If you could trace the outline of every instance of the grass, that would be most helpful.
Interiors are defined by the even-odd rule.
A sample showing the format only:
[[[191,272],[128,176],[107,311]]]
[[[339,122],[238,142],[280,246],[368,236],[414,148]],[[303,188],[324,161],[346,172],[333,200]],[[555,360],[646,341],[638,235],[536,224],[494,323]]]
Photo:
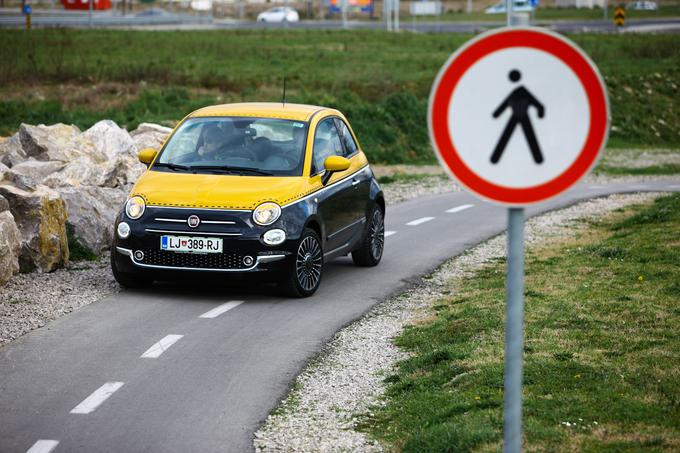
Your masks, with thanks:
[[[663,165],[654,165],[636,168],[626,167],[617,167],[604,165],[597,168],[595,173],[615,176],[622,175],[673,175],[680,174],[680,164],[665,164]]]
[[[526,451],[678,451],[680,447],[680,287],[680,194],[657,199],[653,204],[623,212],[593,225],[578,237],[565,242],[532,249],[527,253],[525,328],[524,427]],[[388,378],[387,404],[376,408],[373,417],[367,418],[363,428],[399,452],[498,451],[502,445],[504,277],[504,262],[489,264],[474,277],[461,282],[459,290],[436,303],[432,321],[409,328],[396,340],[398,345],[414,355],[400,363],[397,373]]]
[[[389,34],[378,30],[327,31],[287,30],[252,30],[189,32],[177,31],[160,32],[97,30],[0,30],[0,61],[0,136],[16,132],[21,122],[36,123],[69,122],[85,129],[101,118],[110,118],[130,129],[145,121],[173,123],[200,105],[238,101],[280,101],[283,76],[287,77],[288,101],[333,106],[343,111],[349,118],[371,160],[377,163],[433,163],[426,126],[427,99],[434,77],[451,52],[472,36],[464,34]],[[582,34],[571,36],[596,61],[609,87],[613,118],[610,144],[615,147],[680,147],[680,111],[677,94],[680,71],[680,47],[674,34],[626,35]]]

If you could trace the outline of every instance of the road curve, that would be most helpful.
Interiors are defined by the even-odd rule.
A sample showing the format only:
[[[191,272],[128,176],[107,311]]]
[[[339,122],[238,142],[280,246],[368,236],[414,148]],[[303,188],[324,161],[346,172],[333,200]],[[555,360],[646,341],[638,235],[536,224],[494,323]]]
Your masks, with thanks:
[[[284,299],[265,289],[201,284],[192,289],[165,285],[142,291],[126,290],[55,321],[0,349],[0,451],[5,452],[160,452],[243,452],[252,450],[252,434],[285,394],[297,373],[340,328],[363,315],[369,308],[451,257],[504,230],[507,210],[460,192],[417,199],[387,208],[387,231],[393,232],[387,239],[383,262],[376,268],[357,268],[347,257],[328,264],[320,290],[311,298],[300,300]],[[579,185],[553,201],[528,208],[527,215],[531,216],[585,199],[613,193],[647,191],[680,191],[680,179],[639,184]]]

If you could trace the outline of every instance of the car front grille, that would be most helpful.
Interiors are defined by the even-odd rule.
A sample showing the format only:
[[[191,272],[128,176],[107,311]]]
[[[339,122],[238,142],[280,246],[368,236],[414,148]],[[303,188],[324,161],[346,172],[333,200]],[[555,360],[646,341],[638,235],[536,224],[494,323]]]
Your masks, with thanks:
[[[242,261],[245,255],[241,254],[225,252],[221,253],[210,253],[206,254],[188,253],[181,253],[158,250],[144,250],[144,259],[139,263],[150,265],[179,268],[212,269],[235,269],[233,270],[247,269],[253,266],[245,266]]]

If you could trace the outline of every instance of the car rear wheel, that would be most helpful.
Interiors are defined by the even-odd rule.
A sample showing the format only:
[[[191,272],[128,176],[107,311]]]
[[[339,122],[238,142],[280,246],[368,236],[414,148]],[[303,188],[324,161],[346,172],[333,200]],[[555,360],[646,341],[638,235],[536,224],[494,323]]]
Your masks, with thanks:
[[[152,283],[154,281],[141,275],[123,272],[119,271],[116,264],[115,255],[116,251],[111,249],[111,267],[113,275],[116,281],[122,286],[128,288],[142,288],[150,286]]]
[[[352,252],[352,259],[356,265],[369,267],[379,265],[384,249],[384,216],[380,206],[374,206],[368,219],[368,223],[365,235],[362,244],[360,248]]]
[[[309,297],[318,289],[321,280],[323,268],[323,256],[320,238],[314,230],[308,228],[304,230],[297,248],[295,258],[281,284],[282,289],[286,295],[293,297]]]

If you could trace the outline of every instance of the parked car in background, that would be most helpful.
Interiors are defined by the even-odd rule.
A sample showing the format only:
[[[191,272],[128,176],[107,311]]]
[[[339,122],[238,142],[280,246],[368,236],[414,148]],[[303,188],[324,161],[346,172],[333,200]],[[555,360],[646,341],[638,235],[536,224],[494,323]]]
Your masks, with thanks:
[[[261,13],[257,17],[257,22],[281,22],[285,21],[290,22],[299,22],[299,16],[298,12],[294,9],[289,7],[275,7],[267,10]]]
[[[382,191],[346,118],[337,110],[317,106],[274,103],[245,103],[206,107],[193,112],[178,125],[161,150],[144,149],[138,158],[149,167],[136,183],[115,221],[111,258],[112,274],[121,285],[129,287],[145,286],[156,280],[174,280],[177,274],[250,275],[277,281],[286,294],[295,297],[311,296],[319,286],[326,263],[331,259],[350,254],[355,264],[368,267],[378,265],[383,254],[385,203]]]
[[[535,7],[531,3],[529,0],[514,0],[513,5],[513,12],[529,12],[534,11]],[[494,5],[485,9],[485,14],[495,14],[506,13],[506,1],[502,1]]]
[[[635,10],[654,11],[658,10],[658,6],[656,2],[652,1],[637,1],[628,4],[627,9],[631,10]]]

